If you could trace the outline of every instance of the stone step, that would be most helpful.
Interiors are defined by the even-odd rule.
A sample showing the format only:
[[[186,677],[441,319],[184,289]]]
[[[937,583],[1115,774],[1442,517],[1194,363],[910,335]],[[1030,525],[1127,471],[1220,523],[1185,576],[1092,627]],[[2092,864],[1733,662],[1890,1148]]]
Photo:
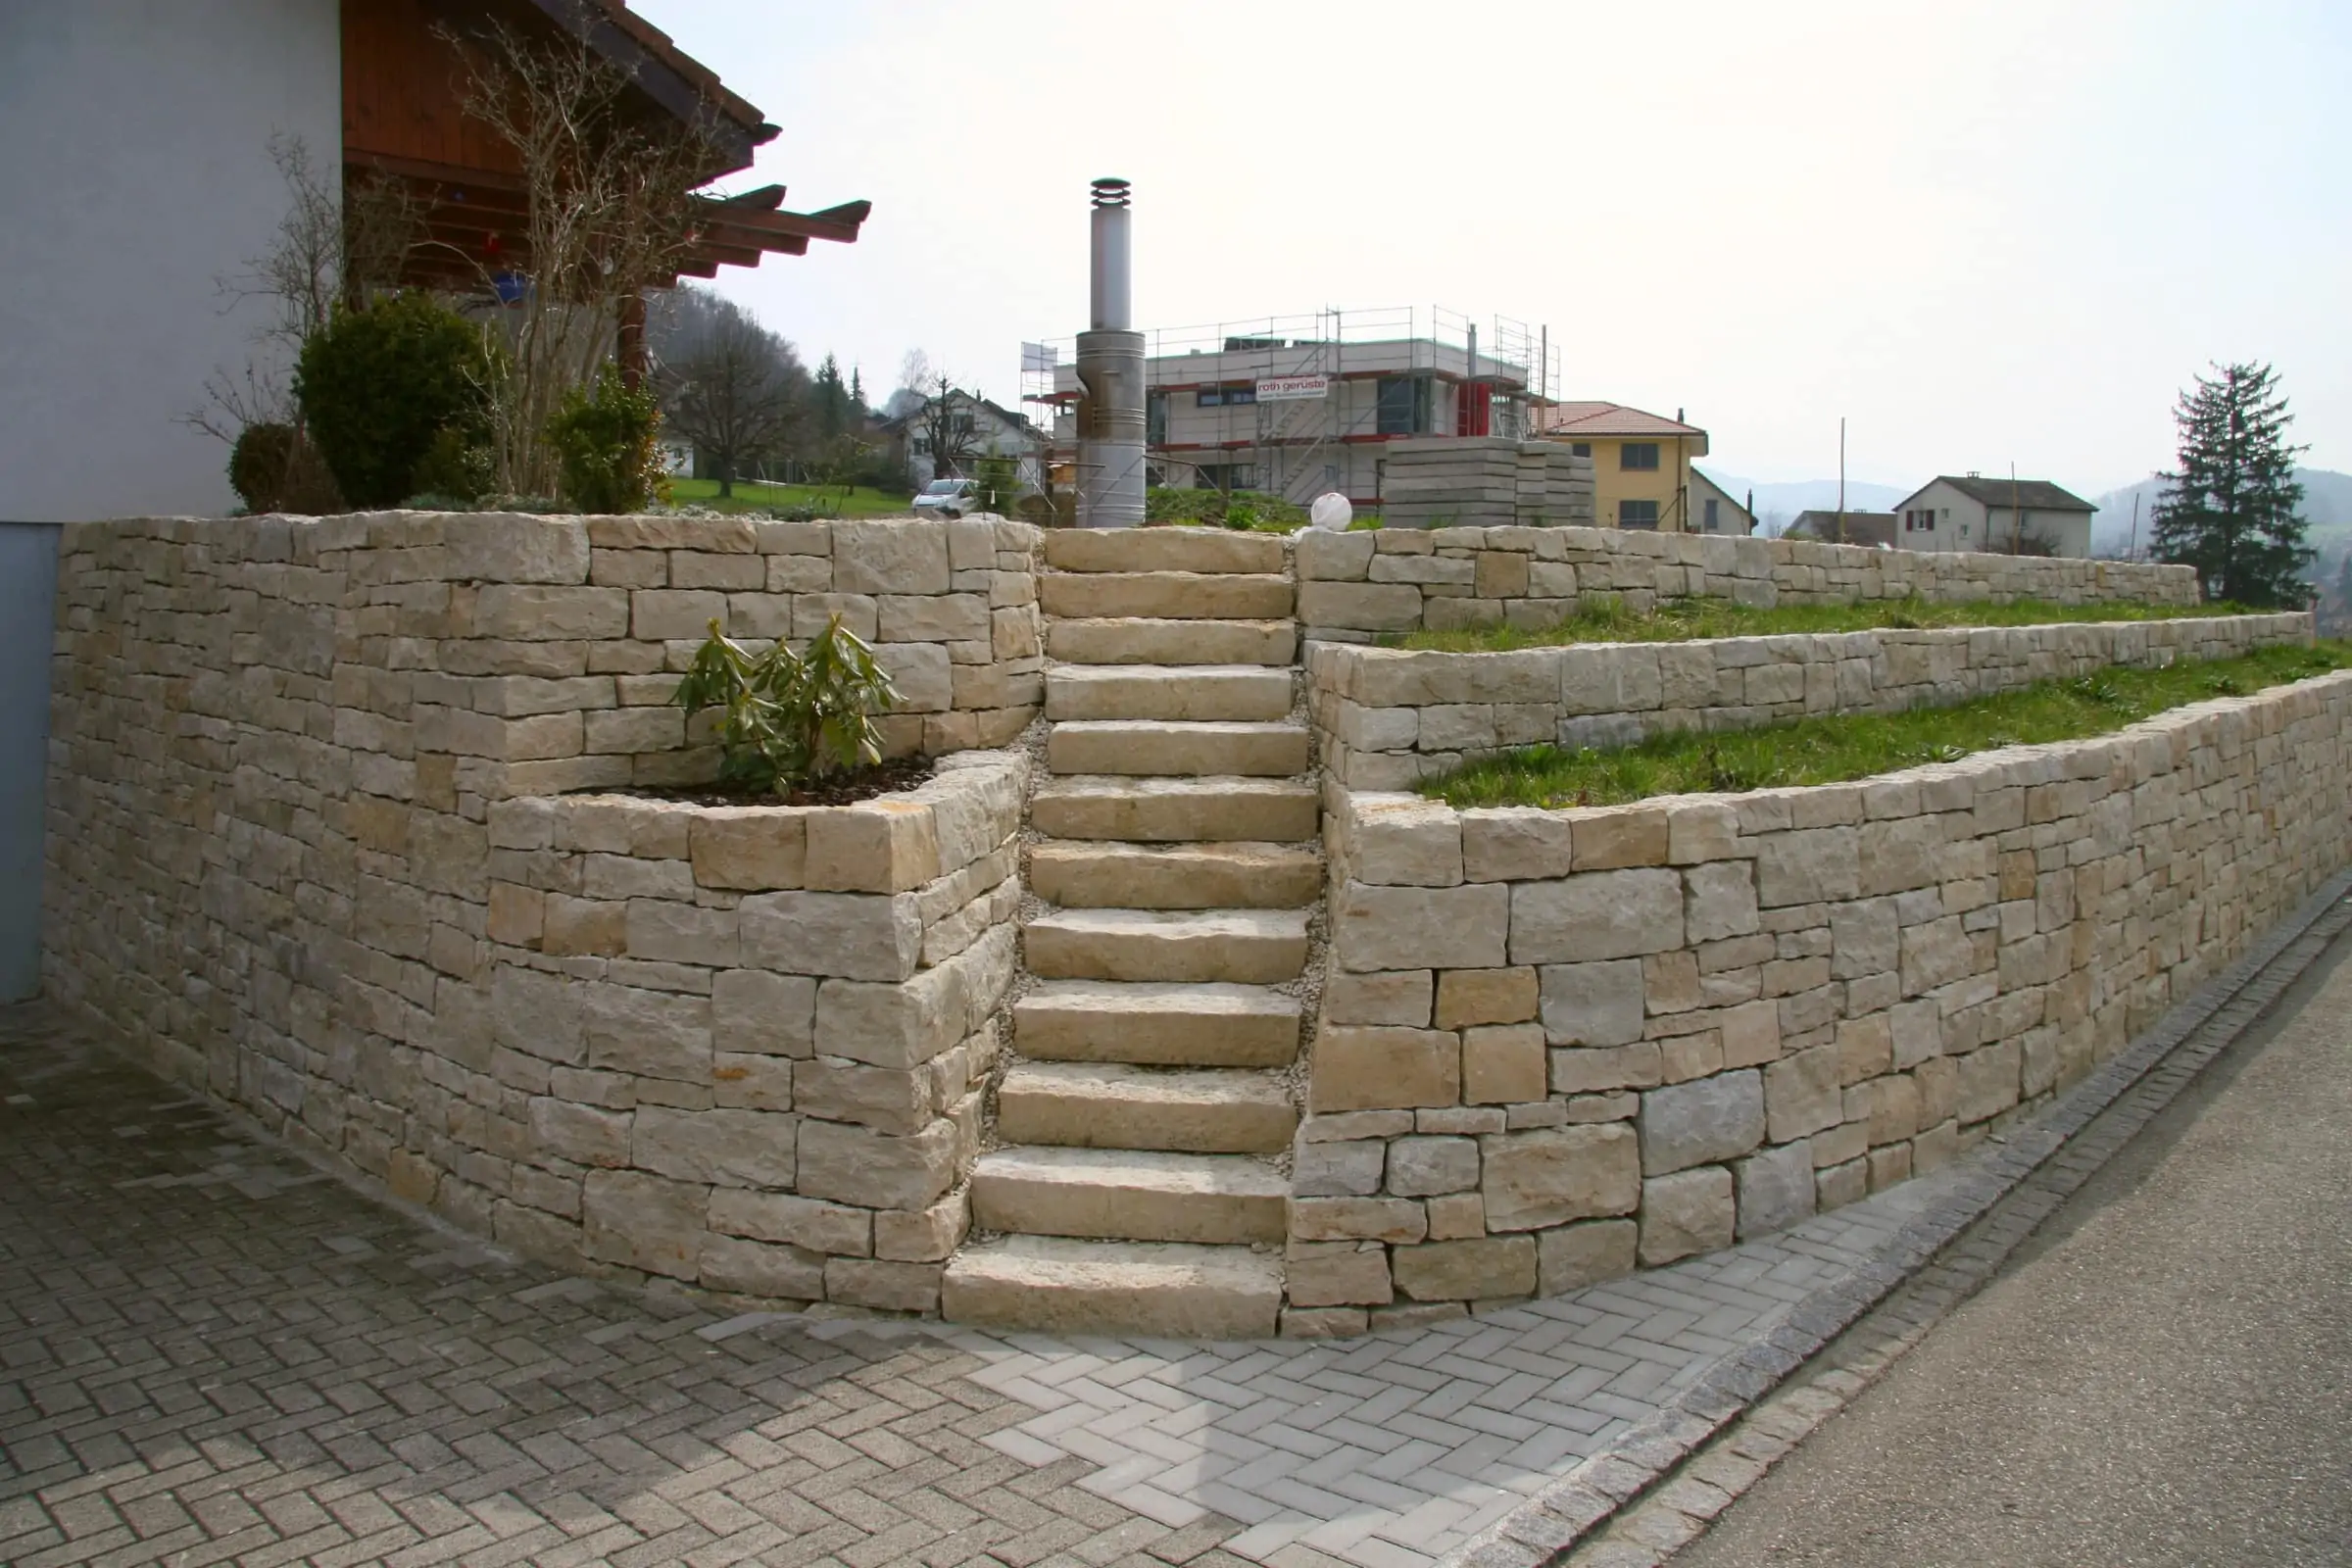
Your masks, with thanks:
[[[974,1224],[982,1230],[1115,1240],[1234,1245],[1282,1242],[1286,1233],[1289,1181],[1270,1165],[1244,1155],[1023,1146],[1002,1149],[979,1157],[970,1180]]]
[[[1293,609],[1293,585],[1286,575],[1215,574],[1187,571],[1144,571],[1085,573],[1048,571],[1038,578],[1039,598],[1048,615],[1081,617],[1148,616],[1180,619],[1249,619],[1289,617]]]
[[[1289,620],[1179,620],[1146,617],[1053,619],[1047,623],[1048,651],[1054,659],[1079,664],[1250,664],[1288,666],[1296,661],[1298,640],[1296,624]]]
[[[1285,1067],[1297,1059],[1303,1008],[1298,1000],[1255,985],[1048,981],[1020,996],[1014,1006],[1014,1046],[1023,1056],[1032,1060],[1227,1067]]]
[[[1058,774],[1109,774],[1143,776],[1247,775],[1288,777],[1305,772],[1310,755],[1307,729],[1293,723],[1200,722],[1162,720],[1063,721],[1052,727],[1048,747],[1048,769]]]
[[[1046,563],[1056,570],[1084,573],[1161,571],[1171,570],[1216,574],[1280,574],[1285,568],[1284,541],[1280,536],[1194,526],[1159,526],[1128,529],[1048,529],[1045,540]]]
[[[1320,832],[1320,795],[1312,781],[1223,776],[1197,778],[1133,778],[1101,774],[1049,777],[1038,784],[1031,801],[1031,826],[1053,838],[1158,843],[1253,841],[1288,844],[1314,840]]]
[[[1269,1339],[1276,1333],[1284,1277],[1278,1258],[1247,1248],[1103,1242],[1043,1237],[1010,1236],[963,1249],[948,1265],[943,1284],[942,1316],[951,1321],[1017,1328],[1046,1333],[1130,1335],[1149,1338],[1226,1340]]]
[[[1098,908],[1054,910],[1033,919],[1024,927],[1023,948],[1027,970],[1038,977],[1149,982],[1222,982],[1267,984],[1294,980],[1302,973],[1307,950],[1308,910],[1227,909],[1189,911]]]
[[[1163,720],[1242,722],[1281,720],[1294,710],[1293,682],[1289,666],[1189,664],[1185,665],[1081,665],[1049,667],[1046,678],[1046,716],[1052,721]]]
[[[1067,907],[1125,907],[1170,909],[1244,907],[1296,907],[1315,903],[1323,895],[1323,858],[1313,850],[1264,843],[1212,843],[1154,846],[1115,842],[1053,840],[1037,844],[1031,851],[1028,885],[1041,899]]]
[[[1016,1144],[1217,1153],[1274,1153],[1288,1148],[1298,1119],[1283,1073],[1267,1071],[1155,1069],[1105,1063],[1025,1062],[1009,1068],[998,1088],[998,1133]]]

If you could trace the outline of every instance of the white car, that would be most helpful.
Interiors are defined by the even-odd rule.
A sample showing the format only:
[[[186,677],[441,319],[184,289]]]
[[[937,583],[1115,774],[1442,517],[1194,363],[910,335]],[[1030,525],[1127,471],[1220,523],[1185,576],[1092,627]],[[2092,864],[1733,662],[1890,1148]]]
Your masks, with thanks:
[[[977,488],[972,480],[959,478],[939,478],[927,485],[913,498],[912,507],[919,514],[933,514],[946,516],[961,517],[977,506]]]

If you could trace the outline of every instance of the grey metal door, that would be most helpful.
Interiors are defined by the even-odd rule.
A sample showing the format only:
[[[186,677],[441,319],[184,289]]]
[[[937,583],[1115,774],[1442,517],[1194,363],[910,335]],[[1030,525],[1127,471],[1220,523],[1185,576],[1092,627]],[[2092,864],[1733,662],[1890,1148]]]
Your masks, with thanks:
[[[50,666],[59,528],[56,524],[0,522],[0,1001],[21,1001],[39,990],[44,820],[44,775],[50,694]]]

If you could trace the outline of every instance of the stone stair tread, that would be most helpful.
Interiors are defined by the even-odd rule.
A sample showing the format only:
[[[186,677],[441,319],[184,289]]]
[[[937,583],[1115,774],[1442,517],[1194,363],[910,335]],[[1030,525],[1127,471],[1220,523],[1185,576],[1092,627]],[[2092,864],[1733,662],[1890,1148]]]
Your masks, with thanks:
[[[1298,1000],[1260,985],[1051,980],[1038,984],[1014,1004],[1015,1047],[1030,1059],[1128,1062],[1152,1065],[1283,1066],[1296,1059],[1302,1007]]]
[[[1024,928],[1024,951],[1030,972],[1044,978],[1093,978],[1135,981],[1230,981],[1263,985],[1297,978],[1303,968],[1310,911],[1301,908],[1167,910],[1104,907],[1052,910],[1029,921]]]
[[[1159,617],[1082,617],[1053,619],[1046,630],[1051,657],[1074,665],[1110,667],[1176,666],[1200,663],[1289,668],[1298,657],[1297,625],[1289,619],[1211,619],[1182,620]]]
[[[1027,882],[1042,899],[1066,907],[1207,908],[1220,907],[1295,907],[1320,901],[1324,874],[1321,855],[1313,849],[1266,842],[1233,841],[1141,845],[1117,840],[1048,840],[1033,846]]]
[[[1288,720],[1245,720],[1118,719],[1059,720],[1049,735],[1048,763],[1055,772],[1108,774],[1123,776],[1298,776],[1307,767],[1310,742],[1304,725]]]
[[[1044,542],[1047,564],[1054,570],[1084,573],[1114,571],[1184,570],[1210,573],[1281,573],[1284,569],[1284,541],[1278,536],[1198,526],[1166,525],[1125,530],[1049,529]]]
[[[1053,721],[1130,719],[1216,721],[1270,721],[1289,717],[1294,706],[1292,671],[1287,665],[1197,664],[1092,664],[1054,665],[1046,670],[1046,716]]]
[[[1014,1145],[983,1154],[973,1167],[971,1191],[975,1224],[984,1230],[1142,1241],[1191,1242],[1217,1245],[1282,1241],[1287,1223],[1288,1179],[1270,1165],[1245,1154]]]
[[[1150,1068],[1118,1063],[1021,1062],[1008,1069],[998,1087],[999,1134],[1016,1144],[1163,1150],[1202,1153],[1273,1153],[1289,1146],[1298,1118],[1285,1075],[1276,1071],[1211,1068]]]
[[[1048,571],[1038,578],[1039,600],[1048,615],[1095,618],[1128,616],[1180,619],[1252,619],[1288,616],[1296,604],[1293,581],[1283,573],[1228,573],[1174,570],[1083,572]]]
[[[1032,797],[1032,825],[1042,832],[1058,838],[1141,842],[1237,841],[1305,842],[1319,833],[1321,793],[1311,780],[1222,775],[1145,777],[1072,774],[1042,779]]]
[[[1121,1242],[1023,1236],[1010,1236],[965,1248],[948,1264],[943,1285],[943,1316],[955,1321],[1001,1324],[1044,1332],[1116,1333],[1187,1339],[1271,1339],[1276,1331],[1283,1287],[1279,1258],[1245,1247]]]

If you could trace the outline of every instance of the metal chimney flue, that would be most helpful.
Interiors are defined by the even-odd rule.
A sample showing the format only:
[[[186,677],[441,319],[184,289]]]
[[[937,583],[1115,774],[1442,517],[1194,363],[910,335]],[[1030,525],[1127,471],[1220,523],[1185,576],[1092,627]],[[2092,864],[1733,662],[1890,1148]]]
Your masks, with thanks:
[[[1090,528],[1138,526],[1145,520],[1145,390],[1143,334],[1132,329],[1130,194],[1127,180],[1106,176],[1092,181],[1090,307],[1090,330],[1078,335],[1075,369],[1079,383],[1077,522]]]

